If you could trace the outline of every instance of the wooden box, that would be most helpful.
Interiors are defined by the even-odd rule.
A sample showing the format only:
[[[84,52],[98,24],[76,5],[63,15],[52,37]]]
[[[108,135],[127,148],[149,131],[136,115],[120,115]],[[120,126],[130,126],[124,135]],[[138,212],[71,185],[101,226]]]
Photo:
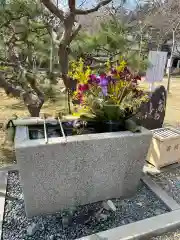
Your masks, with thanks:
[[[180,161],[180,131],[177,130],[173,128],[159,128],[161,129],[152,130],[153,134],[152,142],[151,142],[147,157],[147,161],[153,165],[158,169],[163,167]]]

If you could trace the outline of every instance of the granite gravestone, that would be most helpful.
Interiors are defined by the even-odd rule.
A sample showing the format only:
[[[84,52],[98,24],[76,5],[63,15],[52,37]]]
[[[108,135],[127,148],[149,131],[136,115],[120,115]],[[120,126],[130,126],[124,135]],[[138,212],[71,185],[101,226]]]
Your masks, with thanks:
[[[151,93],[149,93],[150,97],[150,100],[146,103],[141,105],[141,106],[137,114],[134,119],[137,123],[146,128],[150,130],[151,130],[164,127],[163,126],[163,122],[164,122],[166,106],[167,94],[166,90],[164,86],[159,86]]]

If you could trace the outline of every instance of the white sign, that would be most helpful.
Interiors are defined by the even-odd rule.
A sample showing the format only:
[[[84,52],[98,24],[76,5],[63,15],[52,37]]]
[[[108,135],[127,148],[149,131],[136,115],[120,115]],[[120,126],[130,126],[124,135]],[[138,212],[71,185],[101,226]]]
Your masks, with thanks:
[[[167,52],[150,51],[148,61],[149,59],[150,66],[147,71],[146,74],[146,81],[150,83],[158,82],[163,80],[165,67],[167,59]]]
[[[172,66],[172,62],[171,57],[169,60],[168,58],[167,64],[167,68],[171,68]]]

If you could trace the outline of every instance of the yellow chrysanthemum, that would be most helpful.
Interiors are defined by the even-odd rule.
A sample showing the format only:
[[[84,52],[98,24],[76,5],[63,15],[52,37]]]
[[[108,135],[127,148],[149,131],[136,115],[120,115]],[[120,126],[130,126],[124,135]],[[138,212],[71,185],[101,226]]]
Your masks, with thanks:
[[[82,58],[80,58],[79,61],[75,62],[71,62],[70,67],[71,67],[71,71],[69,71],[68,75],[72,77],[72,78],[77,80],[80,84],[86,84],[88,82],[88,78],[89,76],[92,72],[90,68],[91,67],[88,67],[84,66],[84,62]]]
[[[118,72],[122,72],[124,69],[126,65],[126,63],[123,59],[118,66],[116,66],[117,73]]]

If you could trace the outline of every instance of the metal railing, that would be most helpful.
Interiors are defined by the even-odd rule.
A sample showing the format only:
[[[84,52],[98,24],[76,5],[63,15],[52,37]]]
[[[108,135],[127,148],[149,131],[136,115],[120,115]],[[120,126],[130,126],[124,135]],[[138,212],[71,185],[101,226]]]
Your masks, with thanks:
[[[59,124],[62,135],[62,136],[64,139],[64,143],[67,143],[67,138],[64,131],[61,119],[58,117],[56,119]],[[45,114],[43,118],[44,122],[44,131],[45,143],[48,144],[48,139],[47,128],[46,123],[47,125],[46,121],[46,117]]]

